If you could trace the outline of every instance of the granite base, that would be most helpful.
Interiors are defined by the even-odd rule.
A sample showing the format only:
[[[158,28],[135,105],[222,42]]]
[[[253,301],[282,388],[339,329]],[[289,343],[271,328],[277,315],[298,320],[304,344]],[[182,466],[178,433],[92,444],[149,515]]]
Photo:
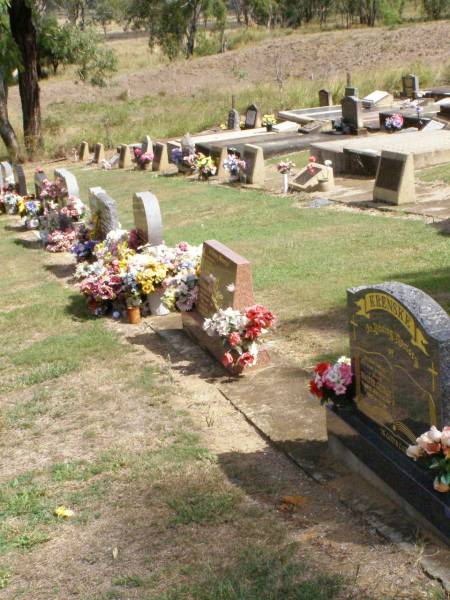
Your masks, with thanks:
[[[182,318],[183,328],[189,336],[192,339],[201,347],[206,350],[222,364],[222,359],[224,355],[224,348],[219,338],[207,335],[203,328],[204,319],[196,310],[182,313]],[[258,368],[269,365],[270,359],[268,352],[263,348],[259,350],[257,364],[253,367],[242,368],[233,366],[229,367],[224,367],[227,371],[233,375],[238,375],[253,371]]]
[[[355,409],[340,409],[328,408],[327,413],[327,429],[330,449],[333,455],[350,469],[371,483],[397,504],[422,527],[429,530],[450,545],[450,493],[444,494],[437,492],[433,489],[433,478],[431,474],[383,438],[376,425]]]

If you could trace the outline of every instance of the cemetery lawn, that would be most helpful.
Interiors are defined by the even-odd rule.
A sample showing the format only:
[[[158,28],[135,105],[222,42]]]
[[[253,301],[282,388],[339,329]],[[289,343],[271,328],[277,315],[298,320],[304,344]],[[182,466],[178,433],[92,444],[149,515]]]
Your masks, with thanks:
[[[297,359],[302,366],[310,366],[319,357],[333,357],[347,352],[346,288],[395,280],[421,288],[445,307],[450,309],[450,255],[448,251],[448,238],[431,225],[417,219],[371,211],[359,211],[340,206],[312,210],[295,196],[282,197],[250,189],[240,191],[234,188],[203,183],[179,177],[163,177],[147,172],[125,171],[105,171],[86,168],[73,164],[69,167],[76,174],[84,200],[89,186],[100,185],[116,200],[122,225],[132,229],[133,221],[131,198],[134,192],[148,190],[156,194],[160,202],[166,242],[175,243],[181,240],[199,244],[206,239],[217,239],[249,259],[252,264],[256,300],[272,308],[278,316],[277,344]],[[293,156],[298,161],[303,159],[303,152]]]

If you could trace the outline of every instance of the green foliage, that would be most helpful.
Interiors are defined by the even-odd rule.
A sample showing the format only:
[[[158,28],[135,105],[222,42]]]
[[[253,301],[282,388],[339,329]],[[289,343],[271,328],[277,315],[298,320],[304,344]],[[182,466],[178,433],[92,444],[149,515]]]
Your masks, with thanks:
[[[428,18],[433,19],[438,19],[445,15],[450,8],[450,0],[422,0],[422,6],[425,14]]]
[[[232,493],[222,493],[218,491],[192,488],[184,492],[180,495],[168,501],[168,506],[176,512],[172,522],[176,524],[207,523],[221,523],[230,519],[237,502],[237,496]]]

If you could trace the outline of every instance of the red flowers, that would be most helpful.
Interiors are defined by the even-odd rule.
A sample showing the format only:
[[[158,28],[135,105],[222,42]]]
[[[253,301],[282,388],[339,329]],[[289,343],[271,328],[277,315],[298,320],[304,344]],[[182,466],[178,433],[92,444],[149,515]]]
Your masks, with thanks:
[[[267,329],[274,324],[275,318],[272,312],[260,305],[254,305],[246,310],[245,314],[248,320],[248,322],[245,328],[244,337],[251,340],[254,340],[260,336],[263,329]]]
[[[241,340],[241,336],[240,336],[239,332],[234,332],[229,335],[228,340],[230,346],[234,347],[240,344]]]
[[[232,354],[229,352],[225,352],[225,353],[222,359],[222,364],[226,367],[228,367],[232,365],[234,361]]]
[[[245,352],[239,357],[238,361],[238,365],[243,366],[241,367],[251,366],[255,363],[256,357],[252,354],[249,352]]]

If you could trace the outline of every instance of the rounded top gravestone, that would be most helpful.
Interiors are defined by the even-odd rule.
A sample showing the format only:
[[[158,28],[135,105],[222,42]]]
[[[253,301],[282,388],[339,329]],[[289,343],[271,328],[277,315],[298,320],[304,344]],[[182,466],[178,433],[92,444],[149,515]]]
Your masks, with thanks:
[[[152,246],[157,246],[163,242],[163,229],[162,220],[159,203],[155,195],[148,191],[135,193],[133,197],[133,208],[135,227],[139,234],[144,244],[149,244]]]

